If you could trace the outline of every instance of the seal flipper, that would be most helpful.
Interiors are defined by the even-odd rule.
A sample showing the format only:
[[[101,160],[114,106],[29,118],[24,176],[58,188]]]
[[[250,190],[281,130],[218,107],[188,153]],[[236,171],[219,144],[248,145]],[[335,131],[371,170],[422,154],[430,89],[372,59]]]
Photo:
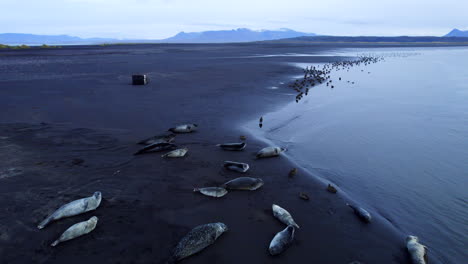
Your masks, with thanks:
[[[423,258],[424,258],[426,264],[430,263],[428,261],[428,257],[427,252],[428,250],[426,246],[422,246],[424,247],[424,254]]]

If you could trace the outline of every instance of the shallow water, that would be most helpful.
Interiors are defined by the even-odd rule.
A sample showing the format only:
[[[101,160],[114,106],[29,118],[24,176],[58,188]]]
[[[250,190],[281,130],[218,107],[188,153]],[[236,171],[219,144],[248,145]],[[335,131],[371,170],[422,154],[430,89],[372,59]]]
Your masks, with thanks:
[[[331,72],[334,90],[324,85],[313,88],[305,98],[296,104],[292,95],[291,103],[278,111],[265,115],[263,128],[259,129],[255,122],[247,126],[275,143],[287,147],[289,156],[301,166],[322,179],[334,183],[356,201],[373,213],[382,215],[404,234],[419,236],[421,243],[428,246],[433,263],[464,263],[468,258],[466,251],[468,243],[468,191],[468,48],[422,48],[409,50],[395,49],[376,50],[372,53],[386,56],[385,61],[365,66],[359,66],[346,70]],[[371,53],[367,50],[361,53]]]

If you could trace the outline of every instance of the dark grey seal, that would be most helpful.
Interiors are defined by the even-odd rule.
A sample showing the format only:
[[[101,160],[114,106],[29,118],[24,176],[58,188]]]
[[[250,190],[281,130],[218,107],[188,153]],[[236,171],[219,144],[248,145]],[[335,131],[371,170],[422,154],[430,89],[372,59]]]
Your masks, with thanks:
[[[262,179],[258,178],[244,177],[240,177],[235,179],[234,179],[223,184],[223,187],[227,189],[236,190],[256,190],[261,187],[262,187],[264,183]]]
[[[140,141],[136,144],[144,145],[148,145],[156,143],[170,143],[175,139],[176,135],[172,133],[166,133],[168,134],[157,135]]]
[[[174,144],[170,143],[159,143],[157,142],[146,146],[139,150],[135,153],[133,154],[136,155],[145,154],[155,152],[170,150],[173,150],[177,148],[178,147]]]
[[[240,143],[230,143],[218,144],[217,146],[221,147],[223,150],[236,151],[240,151],[244,149],[245,149],[246,145],[245,141]]]
[[[225,161],[224,164],[224,168],[234,171],[244,173],[249,169],[249,165],[245,163],[236,162],[232,161]]]
[[[222,234],[228,230],[227,226],[223,223],[217,222],[219,223],[211,223],[203,225],[198,226],[193,229],[186,235],[182,238],[174,250],[173,254],[168,263],[174,263],[185,258],[195,254],[201,251],[215,242]]]
[[[282,231],[276,234],[272,240],[269,247],[269,251],[271,255],[276,255],[280,254],[284,251],[291,245],[294,238],[295,228],[292,226],[288,226]]]
[[[175,127],[169,129],[169,131],[173,132],[174,133],[190,133],[196,130],[197,130],[198,125],[196,124],[182,124],[184,125],[179,125]]]

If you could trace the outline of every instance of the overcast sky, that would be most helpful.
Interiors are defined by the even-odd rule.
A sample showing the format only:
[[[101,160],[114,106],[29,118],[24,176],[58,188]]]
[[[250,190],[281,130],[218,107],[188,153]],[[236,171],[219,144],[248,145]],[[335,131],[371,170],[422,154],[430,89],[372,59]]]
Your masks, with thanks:
[[[123,0],[0,0],[0,33],[68,34],[83,37],[100,37],[157,39],[169,37],[181,31],[189,32],[211,30],[232,29],[242,27],[254,29],[271,29],[288,28],[304,32],[334,35],[443,35],[454,28],[468,30],[468,0],[294,0]]]

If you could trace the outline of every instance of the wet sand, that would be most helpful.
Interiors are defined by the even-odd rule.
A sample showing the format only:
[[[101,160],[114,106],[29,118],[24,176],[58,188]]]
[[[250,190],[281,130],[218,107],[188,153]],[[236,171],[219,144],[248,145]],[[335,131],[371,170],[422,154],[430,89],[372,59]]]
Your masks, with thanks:
[[[401,234],[385,219],[375,215],[372,224],[362,224],[345,204],[345,197],[327,192],[325,185],[303,171],[291,179],[287,173],[295,166],[285,157],[254,160],[254,153],[266,145],[242,129],[243,124],[294,100],[294,94],[286,87],[292,75],[302,73],[289,62],[328,62],[344,59],[332,56],[288,57],[251,57],[247,56],[292,53],[328,53],[338,47],[313,45],[236,44],[232,45],[141,45],[97,47],[69,47],[57,50],[6,51],[0,53],[0,154],[0,209],[0,263],[165,263],[177,242],[194,226],[212,222],[224,222],[230,229],[215,244],[181,263],[348,263],[355,260],[364,263],[410,263],[404,247],[405,234]],[[175,124],[193,122],[199,124],[198,132],[176,136],[175,144],[189,148],[188,156],[181,159],[162,159],[159,153],[137,156],[132,155],[140,146],[134,144],[143,138],[162,133]],[[103,201],[97,211],[58,221],[40,231],[35,225],[65,202],[91,195],[95,191],[103,192]],[[273,202],[289,210],[301,228],[297,230],[294,244],[283,254],[277,257],[268,256],[268,246],[274,235],[285,227],[270,213]],[[214,186],[239,176],[261,177],[266,185],[254,192],[232,191],[222,198],[214,199],[192,192],[193,187]],[[97,228],[90,234],[52,248],[49,244],[72,224],[88,219],[92,214],[100,218]],[[247,135],[247,148],[242,152],[228,152],[215,147],[217,143],[239,141],[239,135]],[[248,162],[252,168],[244,175],[224,170],[221,163],[226,160]],[[149,74],[151,84],[144,86],[130,86],[130,75],[137,72]],[[310,201],[300,200],[299,192],[308,193]]]

